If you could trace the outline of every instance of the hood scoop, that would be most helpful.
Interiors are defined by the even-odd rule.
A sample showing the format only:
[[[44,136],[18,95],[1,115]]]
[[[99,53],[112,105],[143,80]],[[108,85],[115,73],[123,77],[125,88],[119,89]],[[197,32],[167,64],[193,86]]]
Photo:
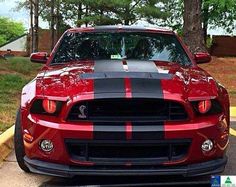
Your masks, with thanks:
[[[109,78],[113,79],[120,78],[124,78],[147,79],[162,79],[167,80],[172,79],[174,75],[172,74],[161,73],[149,72],[97,72],[93,73],[84,73],[80,75],[79,74],[80,79],[109,79]]]

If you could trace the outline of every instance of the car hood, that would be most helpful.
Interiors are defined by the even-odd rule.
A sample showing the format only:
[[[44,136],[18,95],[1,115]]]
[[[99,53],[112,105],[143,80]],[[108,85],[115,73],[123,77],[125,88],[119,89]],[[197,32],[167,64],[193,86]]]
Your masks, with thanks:
[[[131,79],[131,92],[138,97],[140,92],[140,97],[146,96],[149,97],[155,97],[155,93],[151,93],[155,90],[159,89],[162,94],[168,99],[179,99],[183,100],[189,98],[217,96],[217,84],[211,76],[199,67],[183,67],[176,63],[159,62],[151,61],[134,61],[130,60],[124,61],[119,60],[115,61],[112,61],[84,61],[68,63],[66,66],[51,66],[42,72],[37,77],[37,86],[41,91],[41,95],[57,97],[72,97],[84,95],[94,94],[95,90],[99,94],[117,92],[124,92],[125,86],[119,85],[121,83],[117,80],[126,79]],[[104,89],[97,89],[97,82]],[[113,91],[111,91],[111,87],[114,87]],[[157,93],[156,97],[161,97]],[[119,91],[119,87],[121,87],[120,91]]]

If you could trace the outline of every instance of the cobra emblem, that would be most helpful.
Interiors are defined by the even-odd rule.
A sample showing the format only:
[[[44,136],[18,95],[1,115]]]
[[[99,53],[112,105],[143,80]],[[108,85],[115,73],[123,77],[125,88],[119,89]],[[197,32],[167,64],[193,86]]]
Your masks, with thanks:
[[[80,114],[79,113],[78,117],[83,119],[88,117],[86,115],[85,113],[86,107],[85,105],[81,105],[79,108]]]

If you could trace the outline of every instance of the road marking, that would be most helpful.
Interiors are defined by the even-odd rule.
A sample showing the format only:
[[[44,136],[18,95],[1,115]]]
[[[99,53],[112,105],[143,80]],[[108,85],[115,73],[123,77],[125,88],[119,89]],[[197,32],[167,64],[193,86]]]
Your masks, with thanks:
[[[232,117],[236,117],[236,107],[230,107],[230,116]]]
[[[230,134],[234,136],[236,136],[236,130],[235,130],[231,128],[230,129]]]

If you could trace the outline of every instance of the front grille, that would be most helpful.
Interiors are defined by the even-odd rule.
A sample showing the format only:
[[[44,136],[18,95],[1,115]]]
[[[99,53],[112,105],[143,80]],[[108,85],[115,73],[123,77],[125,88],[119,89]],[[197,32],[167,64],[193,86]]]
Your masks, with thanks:
[[[102,121],[144,121],[148,120],[152,121],[177,120],[186,120],[188,116],[183,106],[177,102],[169,101],[161,99],[145,99],[136,98],[132,99],[100,99],[85,101],[80,102],[74,105],[71,109],[68,116],[68,120],[74,121],[79,120]]]
[[[97,141],[88,143],[89,142],[82,142],[75,140],[66,140],[66,146],[69,153],[72,159],[76,160],[85,161],[91,161],[97,164],[106,165],[112,165],[130,163],[139,165],[146,164],[153,164],[162,163],[168,161],[174,161],[179,160],[185,157],[188,151],[190,144],[190,140],[173,140],[169,141],[165,140],[152,142],[146,142],[142,141],[136,142],[116,142],[110,143],[112,142],[106,143]]]

